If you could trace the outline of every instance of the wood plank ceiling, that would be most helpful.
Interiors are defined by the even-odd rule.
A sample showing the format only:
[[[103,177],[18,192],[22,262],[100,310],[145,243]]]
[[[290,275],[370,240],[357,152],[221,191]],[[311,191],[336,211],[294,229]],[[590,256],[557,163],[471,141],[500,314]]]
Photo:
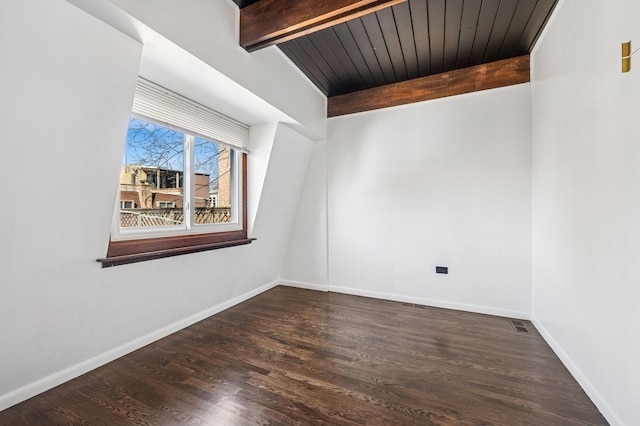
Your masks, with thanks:
[[[352,18],[343,18],[334,23],[317,20],[321,25],[301,27],[298,33],[283,35],[245,47],[249,50],[276,43],[284,53],[329,99],[329,116],[337,115],[428,99],[441,96],[425,85],[432,81],[440,86],[453,70],[467,70],[467,75],[458,71],[456,79],[485,82],[484,68],[477,66],[499,61],[506,66],[509,60],[529,54],[548,20],[558,0],[407,0],[368,2],[374,4],[368,13],[358,9]],[[261,17],[270,17],[269,12],[281,15],[302,7],[300,1],[284,0],[234,0],[241,9],[241,36],[244,30],[243,16],[254,12],[254,21]],[[401,81],[406,91],[407,82],[415,82],[423,89],[417,97],[405,96],[406,100],[387,104],[378,102],[373,106],[366,105],[367,93],[375,93],[378,98],[395,94]],[[444,89],[443,96],[484,89],[471,82],[472,89]],[[510,85],[529,80],[528,57],[525,68]],[[308,15],[328,2],[307,1],[308,10],[304,11]],[[335,108],[346,101],[351,105],[347,108]],[[376,92],[365,92],[376,87]],[[386,93],[381,87],[391,89]]]

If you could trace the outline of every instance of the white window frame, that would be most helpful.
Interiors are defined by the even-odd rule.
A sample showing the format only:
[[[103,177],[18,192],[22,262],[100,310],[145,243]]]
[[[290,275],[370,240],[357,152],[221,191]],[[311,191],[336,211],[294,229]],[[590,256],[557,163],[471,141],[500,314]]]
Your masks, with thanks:
[[[242,196],[240,189],[242,188],[242,168],[241,153],[236,150],[231,161],[231,211],[232,215],[230,223],[200,224],[193,224],[193,218],[195,201],[194,178],[192,165],[194,161],[193,154],[194,135],[185,134],[185,156],[183,202],[184,219],[183,224],[152,227],[134,227],[120,228],[120,193],[119,189],[113,218],[112,237],[114,241],[195,234],[224,232],[242,230],[244,212],[240,200]],[[136,117],[145,120],[149,120],[143,117]]]

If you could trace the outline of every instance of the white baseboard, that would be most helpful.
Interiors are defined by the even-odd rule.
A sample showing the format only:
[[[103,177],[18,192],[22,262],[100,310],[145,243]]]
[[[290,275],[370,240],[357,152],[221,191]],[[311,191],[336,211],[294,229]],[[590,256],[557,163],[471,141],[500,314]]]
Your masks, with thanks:
[[[513,310],[487,306],[467,304],[442,300],[417,297],[365,290],[353,288],[336,286],[330,285],[329,291],[341,293],[394,301],[398,302],[409,303],[442,308],[485,314],[518,319],[530,319],[530,312],[525,311]]]
[[[624,426],[625,424],[618,414],[614,410],[602,395],[598,392],[596,388],[573,360],[564,350],[558,342],[534,314],[531,321],[547,343],[572,375],[609,423],[612,426]]]
[[[324,285],[312,283],[298,281],[288,280],[280,280],[279,283],[283,286],[299,288],[313,290],[326,292],[330,290],[328,285]]]
[[[327,291],[393,301],[423,305],[463,311],[520,319],[530,319],[530,312],[525,311],[513,310],[485,306],[466,304],[441,300],[431,299],[381,292],[372,291],[340,286],[326,285],[289,280],[280,280],[280,285],[305,289],[320,291]]]
[[[45,377],[8,393],[0,396],[0,411],[1,411],[59,385],[97,368],[136,350],[204,319],[223,311],[272,288],[278,285],[278,281],[274,281],[260,287],[181,320],[127,343],[87,360]]]

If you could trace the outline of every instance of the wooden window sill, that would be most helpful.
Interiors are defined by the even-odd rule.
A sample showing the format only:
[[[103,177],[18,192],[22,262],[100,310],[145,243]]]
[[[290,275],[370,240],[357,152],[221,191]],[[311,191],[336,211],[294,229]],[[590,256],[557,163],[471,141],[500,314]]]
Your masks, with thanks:
[[[234,231],[199,234],[188,234],[176,236],[126,240],[110,241],[106,257],[96,260],[101,263],[103,268],[186,254],[249,244],[256,238],[249,238],[247,234],[247,155],[242,153],[242,187],[241,192],[243,217],[241,230]]]
[[[256,238],[247,238],[245,231],[212,234],[191,235],[145,239],[116,241],[110,241],[107,256],[96,260],[101,263],[103,268],[186,254],[249,244]]]

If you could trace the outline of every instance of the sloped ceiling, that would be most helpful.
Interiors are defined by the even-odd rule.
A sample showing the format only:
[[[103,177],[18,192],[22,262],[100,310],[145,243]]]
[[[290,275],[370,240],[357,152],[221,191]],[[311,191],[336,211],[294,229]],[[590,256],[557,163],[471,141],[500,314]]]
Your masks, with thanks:
[[[372,109],[356,99],[366,99],[372,96],[387,97],[419,87],[414,98],[408,95],[405,103],[441,96],[433,92],[432,83],[436,83],[441,92],[448,79],[471,82],[463,92],[483,89],[483,83],[495,74],[488,75],[488,70],[502,76],[502,70],[511,67],[510,75],[516,78],[505,85],[528,81],[528,56],[559,0],[432,0],[350,1],[234,0],[241,9],[241,43],[250,51],[275,43],[329,99],[329,116]],[[282,31],[267,35],[252,45],[242,40],[252,22],[268,23],[278,19],[284,22]],[[295,16],[304,16],[306,20],[315,13],[325,13],[321,8],[334,2],[336,10],[341,7],[339,19],[319,17],[316,24],[300,24]],[[346,102],[359,104],[343,111],[332,107]],[[443,91],[443,96],[458,94],[455,86]],[[526,67],[509,61],[527,57]],[[297,24],[303,29],[288,34],[286,27],[295,28]],[[355,11],[352,15],[342,12],[352,4]],[[485,67],[498,61],[499,66]]]

